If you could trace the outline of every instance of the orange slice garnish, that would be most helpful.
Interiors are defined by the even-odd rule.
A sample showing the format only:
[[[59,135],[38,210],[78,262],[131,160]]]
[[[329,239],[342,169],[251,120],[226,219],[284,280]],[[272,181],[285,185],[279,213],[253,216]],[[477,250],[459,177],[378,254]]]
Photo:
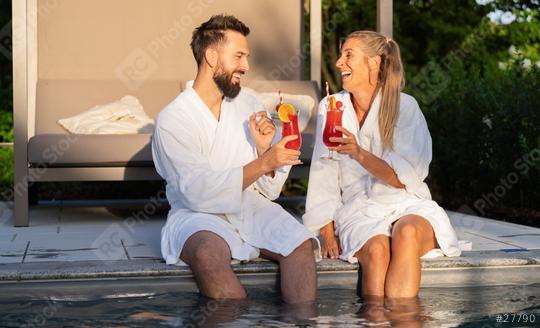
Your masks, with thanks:
[[[278,111],[278,116],[281,121],[285,123],[289,123],[290,122],[289,117],[289,115],[295,115],[296,113],[296,111],[293,105],[284,103],[286,104],[284,104],[280,105]]]
[[[330,96],[329,101],[330,105],[330,109],[336,109],[336,100],[334,96]]]

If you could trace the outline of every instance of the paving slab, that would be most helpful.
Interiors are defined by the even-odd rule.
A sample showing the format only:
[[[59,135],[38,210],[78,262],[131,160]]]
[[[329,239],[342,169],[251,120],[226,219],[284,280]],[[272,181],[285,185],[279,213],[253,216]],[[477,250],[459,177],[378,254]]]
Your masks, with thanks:
[[[24,233],[40,234],[41,233],[51,233],[56,232],[59,224],[60,216],[60,207],[48,207],[30,208],[29,215],[31,219],[29,227],[14,227],[14,218],[12,204],[8,204],[0,202],[0,237],[7,234]],[[9,208],[8,212],[5,208]]]
[[[8,238],[0,237],[0,263],[22,263],[23,258],[28,245],[28,241],[13,238],[12,240]]]
[[[458,239],[463,240],[472,241],[472,250],[487,250],[520,249],[524,249],[510,242],[503,242],[492,238],[486,237],[476,234],[465,231],[457,231]]]
[[[491,219],[449,211],[447,212],[456,231],[462,231],[496,241],[511,244],[516,247],[531,249],[540,249],[540,229]]]
[[[105,225],[115,222],[122,222],[126,218],[116,215],[106,208],[104,207],[62,207],[60,214],[62,225],[67,227],[69,226],[74,228],[98,225],[98,226]]]
[[[73,261],[100,260],[104,259],[103,253],[97,243],[96,245],[97,235],[85,233],[62,233],[52,238],[32,240],[29,247],[26,255],[25,262],[35,262],[62,261]],[[124,248],[121,244],[117,245],[111,243],[111,252],[118,254],[114,259],[127,259]]]
[[[145,230],[140,229],[131,234],[129,240],[125,239],[124,244],[127,252],[130,259],[161,259],[161,225],[155,225],[146,228]]]

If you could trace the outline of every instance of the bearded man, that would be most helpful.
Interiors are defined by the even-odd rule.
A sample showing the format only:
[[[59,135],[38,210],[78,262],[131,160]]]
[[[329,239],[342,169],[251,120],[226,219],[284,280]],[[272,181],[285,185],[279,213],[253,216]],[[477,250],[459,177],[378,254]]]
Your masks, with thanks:
[[[157,171],[166,181],[166,192],[171,209],[162,232],[161,247],[163,256],[168,264],[188,263],[194,273],[200,292],[209,298],[246,298],[245,290],[231,268],[231,260],[249,261],[259,256],[279,263],[282,295],[286,303],[301,303],[314,301],[316,297],[316,273],[313,247],[319,247],[312,234],[282,207],[271,201],[278,197],[292,165],[300,164],[299,151],[285,148],[285,144],[297,137],[288,135],[272,146],[276,128],[261,104],[254,96],[242,91],[240,84],[242,76],[249,71],[248,59],[250,54],[247,38],[249,28],[233,16],[216,15],[193,31],[191,46],[198,68],[195,80],[187,83],[184,91],[159,113],[152,141],[153,158]]]

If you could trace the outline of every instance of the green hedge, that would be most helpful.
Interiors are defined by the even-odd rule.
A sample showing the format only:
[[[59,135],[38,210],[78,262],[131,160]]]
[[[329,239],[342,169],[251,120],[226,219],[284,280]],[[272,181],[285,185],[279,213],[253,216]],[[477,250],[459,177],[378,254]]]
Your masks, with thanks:
[[[540,204],[540,112],[540,69],[534,66],[525,70],[518,61],[504,70],[496,68],[482,72],[474,67],[465,68],[459,62],[448,71],[448,82],[431,104],[423,106],[433,139],[433,161],[431,166],[430,181],[436,190],[442,190],[443,197],[458,200],[482,214],[491,207],[515,207],[533,209],[538,209]]]
[[[0,191],[13,186],[13,148],[0,148]],[[13,142],[13,120],[11,112],[4,111],[0,111],[0,142]]]

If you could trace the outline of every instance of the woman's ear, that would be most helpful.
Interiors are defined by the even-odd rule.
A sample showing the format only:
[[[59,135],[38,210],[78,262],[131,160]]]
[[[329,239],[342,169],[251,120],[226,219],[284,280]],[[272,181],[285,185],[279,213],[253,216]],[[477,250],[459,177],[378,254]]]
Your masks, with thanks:
[[[381,61],[381,57],[377,55],[377,56],[370,57],[368,60],[368,64],[370,68],[370,69],[375,70],[379,68],[380,66]]]
[[[212,68],[216,67],[217,66],[218,58],[218,54],[216,50],[210,47],[205,50],[204,58],[207,64]]]
[[[380,70],[381,57],[379,55],[368,58],[367,62],[369,71],[369,81],[368,81],[370,85],[374,85],[379,82],[378,81],[378,77]]]

